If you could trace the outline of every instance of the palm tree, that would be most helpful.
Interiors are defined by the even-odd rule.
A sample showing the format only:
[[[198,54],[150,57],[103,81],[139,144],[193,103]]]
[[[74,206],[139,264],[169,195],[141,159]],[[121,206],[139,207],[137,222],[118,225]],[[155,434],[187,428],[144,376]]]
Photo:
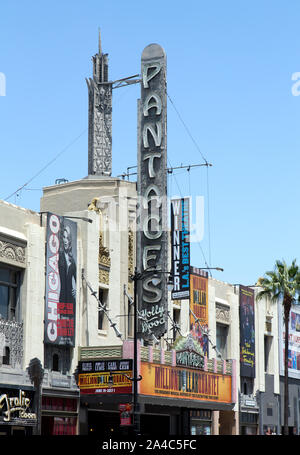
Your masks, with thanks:
[[[295,258],[292,262],[291,266],[287,266],[286,262],[277,260],[273,271],[269,271],[265,273],[265,277],[259,279],[257,285],[263,289],[258,292],[256,298],[258,301],[265,297],[269,298],[272,302],[281,301],[283,306],[285,329],[285,340],[284,363],[284,434],[288,435],[288,351],[289,329],[289,322],[291,306],[293,304],[300,303],[300,270],[296,263]]]

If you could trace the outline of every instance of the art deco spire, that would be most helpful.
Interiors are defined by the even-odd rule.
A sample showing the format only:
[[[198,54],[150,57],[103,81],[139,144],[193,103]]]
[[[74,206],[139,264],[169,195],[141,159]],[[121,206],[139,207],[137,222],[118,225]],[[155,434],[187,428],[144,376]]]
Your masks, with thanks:
[[[89,127],[88,150],[88,175],[111,176],[112,168],[112,83],[108,82],[108,54],[103,54],[102,51],[100,29],[99,31],[98,53],[92,57],[93,65],[93,78],[86,79],[88,87],[89,103]]]

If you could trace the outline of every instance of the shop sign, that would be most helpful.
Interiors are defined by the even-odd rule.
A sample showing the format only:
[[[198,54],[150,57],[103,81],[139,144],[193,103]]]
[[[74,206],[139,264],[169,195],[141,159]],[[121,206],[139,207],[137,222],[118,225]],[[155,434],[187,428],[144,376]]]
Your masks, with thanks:
[[[224,403],[231,403],[232,378],[228,375],[206,372],[198,370],[164,365],[157,365],[146,362],[142,362],[141,367],[141,374],[143,378],[140,384],[140,394],[153,396],[204,401],[208,401]]]
[[[190,333],[189,336],[185,338],[185,337],[179,339],[174,347],[176,351],[176,365],[180,366],[184,366],[186,367],[203,369],[204,365],[204,357],[203,352],[201,347],[197,341],[193,339],[192,335]]]
[[[127,404],[119,404],[120,418],[120,425],[124,426],[128,426],[131,425],[131,421],[132,405],[129,403],[125,403]]]
[[[52,387],[70,388],[71,386],[71,382],[70,378],[52,378],[51,383]]]
[[[79,365],[78,384],[81,394],[97,394],[132,393],[132,381],[128,378],[132,378],[132,359],[126,360],[111,360],[89,361],[81,361]]]
[[[7,393],[0,395],[0,410],[2,414],[4,422],[10,422],[13,418],[17,417],[21,419],[29,420],[36,419],[36,414],[30,411],[30,406],[31,402],[30,398],[26,396],[25,392],[19,389],[19,396],[11,396]]]

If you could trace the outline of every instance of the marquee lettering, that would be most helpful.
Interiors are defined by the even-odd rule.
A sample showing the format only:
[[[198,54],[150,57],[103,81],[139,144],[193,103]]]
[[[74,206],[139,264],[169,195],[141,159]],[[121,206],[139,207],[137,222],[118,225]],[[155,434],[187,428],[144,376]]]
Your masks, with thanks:
[[[10,421],[13,414],[19,412],[18,417],[26,419],[36,419],[36,414],[28,411],[30,404],[30,399],[26,396],[24,391],[20,390],[19,392],[19,396],[14,397],[10,397],[6,394],[2,394],[0,397],[0,409],[5,417],[2,419],[6,422]]]
[[[138,179],[138,194],[141,201],[137,241],[137,264],[139,272],[147,271],[138,282],[139,313],[143,315],[144,320],[140,322],[139,330],[145,338],[149,338],[150,333],[160,337],[166,330],[166,312],[167,300],[165,279],[156,271],[163,271],[167,263],[167,235],[165,227],[167,223],[166,208],[166,94],[165,67],[165,54],[160,46],[154,44],[146,47],[143,53],[141,73],[142,74],[140,112],[140,136]]]

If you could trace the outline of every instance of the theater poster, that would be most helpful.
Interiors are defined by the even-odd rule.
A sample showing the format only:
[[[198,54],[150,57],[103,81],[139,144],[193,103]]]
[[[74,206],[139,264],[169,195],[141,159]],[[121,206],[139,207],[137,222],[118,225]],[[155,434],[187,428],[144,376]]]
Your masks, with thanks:
[[[208,356],[208,322],[208,273],[195,267],[190,267],[190,331],[194,339],[196,339],[202,347],[204,356]]]
[[[288,360],[288,374],[290,378],[300,379],[300,307],[297,305],[292,305],[290,313],[289,326]],[[278,314],[279,322],[278,320],[279,332],[279,349],[280,369],[280,373],[283,377],[284,373],[284,364],[285,342],[285,329],[283,313],[283,307],[280,302],[278,305]]]
[[[173,281],[173,289],[170,297],[174,300],[188,299],[190,295],[190,210],[189,208],[190,202],[189,198],[171,199],[171,238],[172,242],[171,249],[172,273]]]
[[[44,342],[53,345],[75,345],[75,325],[76,303],[76,280],[77,258],[77,224],[65,217],[56,215],[52,213],[47,213],[46,254],[46,284],[45,307],[45,319]]]
[[[240,286],[239,292],[240,312],[240,375],[246,377],[255,377],[255,331],[254,308],[254,290],[248,287]]]

